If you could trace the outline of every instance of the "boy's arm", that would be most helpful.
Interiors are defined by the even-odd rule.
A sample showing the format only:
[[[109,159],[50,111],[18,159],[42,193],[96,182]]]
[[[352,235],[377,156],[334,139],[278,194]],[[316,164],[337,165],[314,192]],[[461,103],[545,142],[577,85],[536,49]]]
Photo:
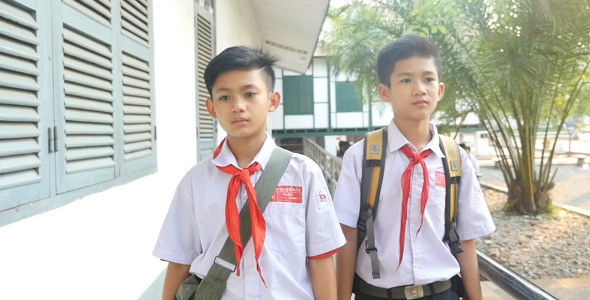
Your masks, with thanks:
[[[333,254],[325,257],[319,258],[309,259],[309,265],[315,299],[324,300],[332,300],[336,299],[336,280]]]
[[[350,300],[352,292],[354,276],[356,268],[357,246],[357,229],[341,224],[342,230],[346,239],[346,244],[340,248],[339,252],[336,257],[336,261],[338,298],[340,300]]]
[[[186,265],[169,262],[165,279],[162,300],[174,300],[177,292],[181,284],[184,280],[190,276],[189,271],[191,265]]]
[[[460,266],[461,271],[461,275],[464,283],[465,289],[468,299],[473,300],[482,300],[482,294],[479,274],[476,250],[475,244],[475,240],[469,240],[467,241],[463,241],[461,245],[465,252],[456,255],[457,260]]]

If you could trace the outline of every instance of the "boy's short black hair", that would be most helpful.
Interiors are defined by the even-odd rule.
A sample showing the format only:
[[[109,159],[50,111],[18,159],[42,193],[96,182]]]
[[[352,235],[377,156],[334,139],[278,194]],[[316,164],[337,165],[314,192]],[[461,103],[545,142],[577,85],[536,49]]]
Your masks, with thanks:
[[[237,70],[249,70],[262,69],[262,73],[265,80],[270,91],[274,90],[275,80],[276,82],[273,65],[279,60],[263,50],[252,49],[244,46],[235,46],[226,49],[211,60],[207,66],[204,75],[205,84],[211,97],[212,97],[212,89],[218,77],[225,72]]]
[[[412,34],[410,35],[406,35],[390,43],[381,49],[377,58],[377,71],[380,83],[385,85],[390,86],[390,78],[397,62],[414,56],[432,58],[436,67],[439,80],[441,80],[442,72],[442,64],[438,49],[422,36]]]
[[[466,150],[469,150],[472,149],[468,146],[463,142],[459,144],[459,146]]]

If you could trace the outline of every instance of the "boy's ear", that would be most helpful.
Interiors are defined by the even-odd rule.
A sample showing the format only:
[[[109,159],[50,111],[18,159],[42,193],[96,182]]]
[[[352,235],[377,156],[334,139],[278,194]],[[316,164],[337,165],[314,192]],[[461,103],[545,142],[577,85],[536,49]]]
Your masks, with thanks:
[[[390,87],[387,86],[383,84],[379,84],[378,87],[378,93],[381,99],[385,102],[390,102]]]
[[[213,102],[211,98],[207,98],[206,102],[206,106],[209,113],[212,117],[216,119],[217,117],[216,118],[215,108],[214,110]]]
[[[272,92],[270,96],[270,101],[269,112],[274,112],[279,107],[281,99],[280,93],[276,92]]]
[[[445,90],[445,84],[443,82],[439,82],[439,88],[438,95],[439,101],[443,98]]]

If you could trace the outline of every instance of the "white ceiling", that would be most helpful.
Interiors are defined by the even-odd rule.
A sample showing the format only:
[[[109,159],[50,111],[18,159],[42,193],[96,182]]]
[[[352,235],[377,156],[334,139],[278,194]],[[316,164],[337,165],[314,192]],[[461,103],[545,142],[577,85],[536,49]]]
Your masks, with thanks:
[[[301,73],[305,73],[309,65],[315,49],[322,26],[328,10],[330,0],[249,0],[251,4],[259,24],[262,40],[261,42],[262,46],[280,59],[277,66],[283,69],[289,70]]]

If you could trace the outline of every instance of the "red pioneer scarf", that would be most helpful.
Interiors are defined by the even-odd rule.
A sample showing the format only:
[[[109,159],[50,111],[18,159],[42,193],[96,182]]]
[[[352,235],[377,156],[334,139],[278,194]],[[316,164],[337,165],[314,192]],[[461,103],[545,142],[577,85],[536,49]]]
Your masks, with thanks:
[[[418,164],[422,166],[424,177],[424,182],[421,197],[421,224],[416,234],[420,233],[424,218],[424,211],[428,200],[429,188],[429,176],[427,167],[423,159],[429,156],[433,152],[430,149],[425,151],[420,154],[412,152],[409,146],[407,144],[401,148],[402,153],[411,160],[409,164],[402,176],[402,191],[403,189],[402,208],[401,226],[400,235],[400,255],[398,267],[400,267],[403,259],[405,240],[405,231],[407,219],[407,214],[408,202],[411,189],[411,180],[413,167]]]

